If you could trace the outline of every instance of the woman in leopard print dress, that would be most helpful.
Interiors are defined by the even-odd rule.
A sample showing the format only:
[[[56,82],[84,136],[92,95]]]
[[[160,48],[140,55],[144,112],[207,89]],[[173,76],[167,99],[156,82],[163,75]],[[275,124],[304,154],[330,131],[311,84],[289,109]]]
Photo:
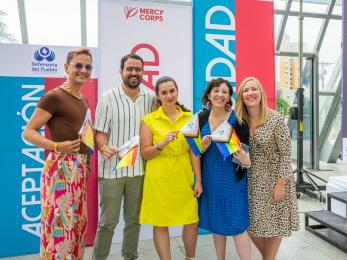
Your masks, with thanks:
[[[235,106],[235,110],[238,118],[248,123],[250,131],[250,149],[251,165],[248,176],[248,188],[250,219],[250,223],[249,234],[262,255],[263,259],[269,260],[275,258],[279,248],[282,238],[290,236],[292,231],[299,231],[299,222],[294,177],[291,167],[291,144],[289,130],[282,116],[275,111],[271,110],[267,107],[266,96],[262,86],[256,78],[252,77],[248,77],[242,81],[238,91]]]

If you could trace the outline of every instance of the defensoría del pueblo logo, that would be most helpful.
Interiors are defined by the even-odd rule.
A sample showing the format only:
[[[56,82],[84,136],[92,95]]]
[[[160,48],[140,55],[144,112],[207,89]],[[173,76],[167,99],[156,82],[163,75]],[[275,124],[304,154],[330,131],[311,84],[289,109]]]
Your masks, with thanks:
[[[31,64],[31,68],[32,72],[40,74],[56,74],[58,69],[57,68],[58,66],[56,62],[52,62],[54,61],[56,57],[55,52],[48,48],[48,47],[45,46],[38,49],[34,52],[34,60]]]
[[[55,58],[55,53],[47,47],[43,47],[35,51],[34,56],[35,60],[39,61],[43,61],[45,59],[49,62],[53,61]]]

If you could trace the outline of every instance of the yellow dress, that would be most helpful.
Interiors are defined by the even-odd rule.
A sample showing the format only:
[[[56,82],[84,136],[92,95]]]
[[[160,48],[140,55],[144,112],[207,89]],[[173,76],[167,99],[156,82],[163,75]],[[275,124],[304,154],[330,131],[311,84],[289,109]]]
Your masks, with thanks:
[[[189,155],[189,147],[183,135],[179,132],[178,139],[168,144],[160,153],[160,155],[146,162],[142,204],[141,208],[140,221],[141,224],[150,224],[156,226],[178,226],[198,222],[198,204],[193,192],[194,182],[194,178]],[[183,112],[177,105],[177,108],[180,112],[174,123],[164,113],[162,107],[144,117],[143,121],[148,127],[152,134],[154,144],[161,142],[170,131],[176,130],[180,130],[184,125],[192,116],[190,112]]]

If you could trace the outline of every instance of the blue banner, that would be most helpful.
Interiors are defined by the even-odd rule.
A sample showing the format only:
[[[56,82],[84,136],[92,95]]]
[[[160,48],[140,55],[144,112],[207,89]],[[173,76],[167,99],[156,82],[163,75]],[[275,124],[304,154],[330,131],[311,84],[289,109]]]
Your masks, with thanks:
[[[0,84],[3,98],[0,107],[2,123],[2,139],[1,144],[0,157],[2,168],[2,183],[0,191],[0,204],[2,208],[0,219],[2,226],[0,241],[1,246],[0,257],[24,254],[37,253],[39,250],[41,227],[40,223],[41,219],[40,196],[40,177],[43,165],[44,154],[44,150],[32,145],[23,139],[22,134],[24,129],[36,106],[39,99],[44,93],[44,78],[16,77],[0,77]]]
[[[211,79],[221,77],[229,81],[234,89],[234,97],[235,99],[236,79],[236,69],[235,23],[235,0],[216,0],[212,1],[200,0],[193,0],[193,98],[194,102],[193,107],[194,112],[201,110],[201,98],[208,83]]]

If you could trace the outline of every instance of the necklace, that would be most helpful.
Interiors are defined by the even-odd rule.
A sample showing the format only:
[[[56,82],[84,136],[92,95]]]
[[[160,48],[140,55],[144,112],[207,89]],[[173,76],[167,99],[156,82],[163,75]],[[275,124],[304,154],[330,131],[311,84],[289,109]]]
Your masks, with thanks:
[[[70,86],[66,84],[68,83],[64,82],[62,86],[62,87],[66,92],[72,96],[77,98],[77,99],[81,100],[82,98],[81,94],[77,94],[73,93],[73,92]]]
[[[222,116],[217,117],[211,112],[210,116],[209,117],[209,122],[211,129],[211,131],[213,131],[218,128],[219,125],[229,118],[230,114],[230,113],[226,112],[228,113],[223,113]]]

